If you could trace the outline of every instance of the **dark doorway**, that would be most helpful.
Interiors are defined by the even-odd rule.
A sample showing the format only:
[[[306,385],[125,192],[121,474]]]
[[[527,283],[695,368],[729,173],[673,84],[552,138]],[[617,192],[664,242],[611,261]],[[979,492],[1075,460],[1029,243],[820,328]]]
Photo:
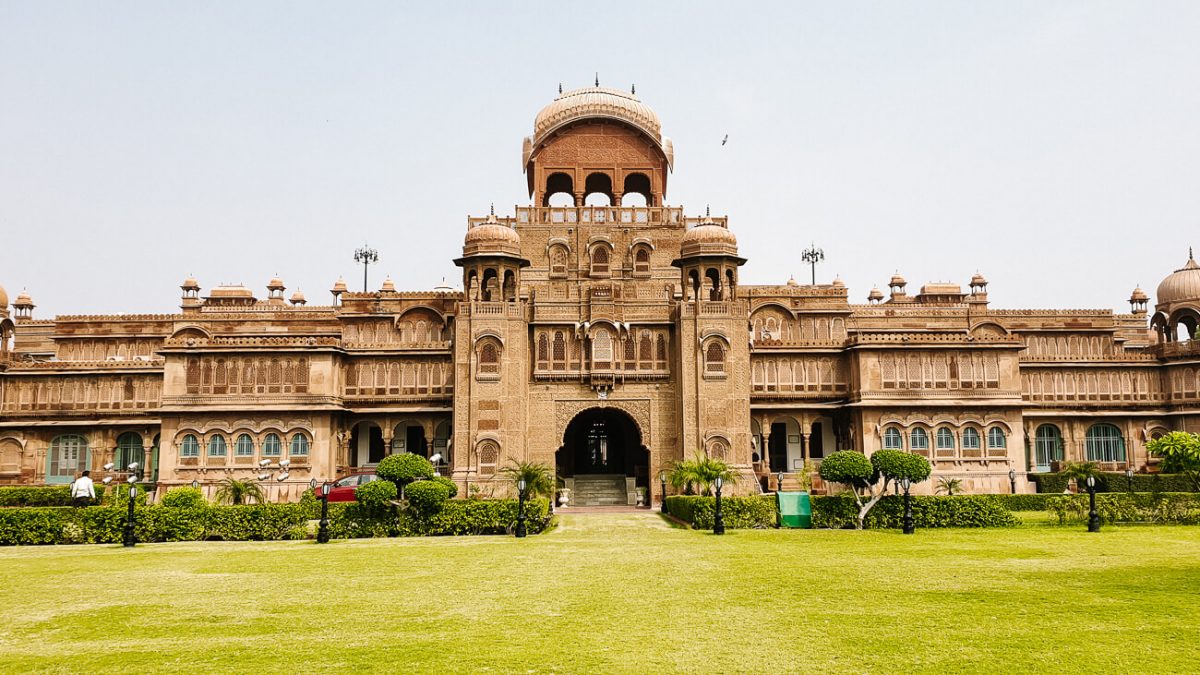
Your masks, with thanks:
[[[350,452],[351,466],[361,466],[365,464],[375,464],[382,460],[386,454],[386,450],[382,435],[382,429],[374,424],[357,424],[352,428],[350,443]],[[368,440],[368,445],[365,463],[361,451],[360,438],[365,428]]]
[[[772,471],[777,472],[782,471],[787,472],[791,470],[787,465],[787,423],[772,423],[769,441],[769,460]]]
[[[406,429],[406,450],[411,453],[418,454],[425,457],[429,456],[423,427],[417,426],[408,426]]]
[[[824,457],[823,438],[823,422],[816,422],[812,424],[809,442],[809,450],[808,457],[811,459],[820,459]]]
[[[571,476],[585,474],[622,474],[628,476],[636,476],[647,471],[648,454],[641,442],[640,432],[635,422],[622,411],[611,409],[593,409],[581,413],[569,424],[563,439],[564,444],[555,456],[559,476]]]

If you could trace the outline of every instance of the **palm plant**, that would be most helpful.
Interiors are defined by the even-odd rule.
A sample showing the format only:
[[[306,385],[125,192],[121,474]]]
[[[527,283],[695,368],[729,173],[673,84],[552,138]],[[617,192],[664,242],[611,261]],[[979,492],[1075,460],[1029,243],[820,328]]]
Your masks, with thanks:
[[[215,502],[236,505],[248,504],[251,500],[256,503],[262,503],[266,501],[265,496],[259,485],[252,480],[238,480],[230,478],[223,480],[214,496]]]
[[[674,463],[668,475],[668,480],[673,487],[685,493],[691,493],[698,488],[702,494],[706,495],[711,493],[711,487],[719,476],[725,483],[732,483],[737,481],[739,476],[729,465],[722,461],[698,454],[693,460],[682,460]]]
[[[546,496],[552,498],[555,492],[555,480],[553,472],[546,464],[533,462],[520,462],[512,461],[509,465],[501,469],[500,473],[509,479],[515,487],[523,478],[525,481],[527,494],[531,496]]]
[[[1068,462],[1063,467],[1061,473],[1068,481],[1075,480],[1077,487],[1082,491],[1088,477],[1099,477],[1100,471],[1096,462]]]
[[[936,491],[939,494],[945,494],[950,497],[962,490],[962,481],[957,478],[951,478],[943,477],[938,479]]]

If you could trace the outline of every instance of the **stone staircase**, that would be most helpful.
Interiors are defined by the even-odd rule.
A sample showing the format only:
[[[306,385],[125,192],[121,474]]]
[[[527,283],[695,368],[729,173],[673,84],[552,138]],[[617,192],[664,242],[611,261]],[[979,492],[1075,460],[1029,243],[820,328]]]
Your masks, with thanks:
[[[574,487],[571,496],[571,506],[603,506],[628,505],[628,499],[625,475],[578,475],[574,477]]]

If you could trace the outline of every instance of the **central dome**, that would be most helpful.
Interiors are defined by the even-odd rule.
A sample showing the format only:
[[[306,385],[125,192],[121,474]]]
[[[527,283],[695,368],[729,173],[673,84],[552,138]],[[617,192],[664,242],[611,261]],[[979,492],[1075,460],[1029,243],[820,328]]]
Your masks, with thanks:
[[[1156,294],[1156,301],[1160,306],[1173,303],[1200,300],[1200,266],[1189,252],[1189,258],[1185,265],[1167,277],[1159,284]]]
[[[657,142],[662,142],[660,121],[656,113],[633,94],[620,90],[596,86],[572,90],[561,94],[537,114],[534,125],[534,146],[554,130],[574,121],[587,118],[605,117],[615,119],[629,124],[644,132]]]

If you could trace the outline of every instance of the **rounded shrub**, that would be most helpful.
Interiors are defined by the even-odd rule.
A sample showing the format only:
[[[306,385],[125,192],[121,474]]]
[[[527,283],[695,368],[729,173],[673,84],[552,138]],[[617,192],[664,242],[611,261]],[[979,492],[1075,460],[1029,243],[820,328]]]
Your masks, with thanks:
[[[930,476],[931,467],[928,461],[923,456],[896,450],[886,449],[876,451],[870,458],[870,462],[876,472],[886,477],[898,480],[907,478],[912,482],[920,482],[925,480]]]
[[[433,465],[425,458],[419,455],[408,453],[387,455],[379,462],[376,468],[376,475],[385,481],[389,481],[399,486],[403,486],[414,481],[432,478],[434,474]]]
[[[457,496],[458,492],[457,484],[450,478],[442,476],[437,476],[430,480],[446,486],[449,490],[449,498],[453,498]]]
[[[201,490],[197,488],[187,487],[178,487],[167,491],[163,496],[161,502],[162,506],[170,508],[196,508],[206,506],[206,500]]]
[[[864,487],[872,483],[875,471],[872,461],[860,452],[849,450],[843,450],[832,453],[822,460],[818,472],[824,481]]]
[[[355,494],[357,501],[365,507],[373,510],[386,508],[399,495],[395,484],[387,480],[375,480],[356,487]]]
[[[405,494],[411,507],[418,512],[424,514],[430,514],[440,510],[443,504],[450,499],[450,490],[445,484],[435,480],[423,480],[412,483],[405,488]]]

